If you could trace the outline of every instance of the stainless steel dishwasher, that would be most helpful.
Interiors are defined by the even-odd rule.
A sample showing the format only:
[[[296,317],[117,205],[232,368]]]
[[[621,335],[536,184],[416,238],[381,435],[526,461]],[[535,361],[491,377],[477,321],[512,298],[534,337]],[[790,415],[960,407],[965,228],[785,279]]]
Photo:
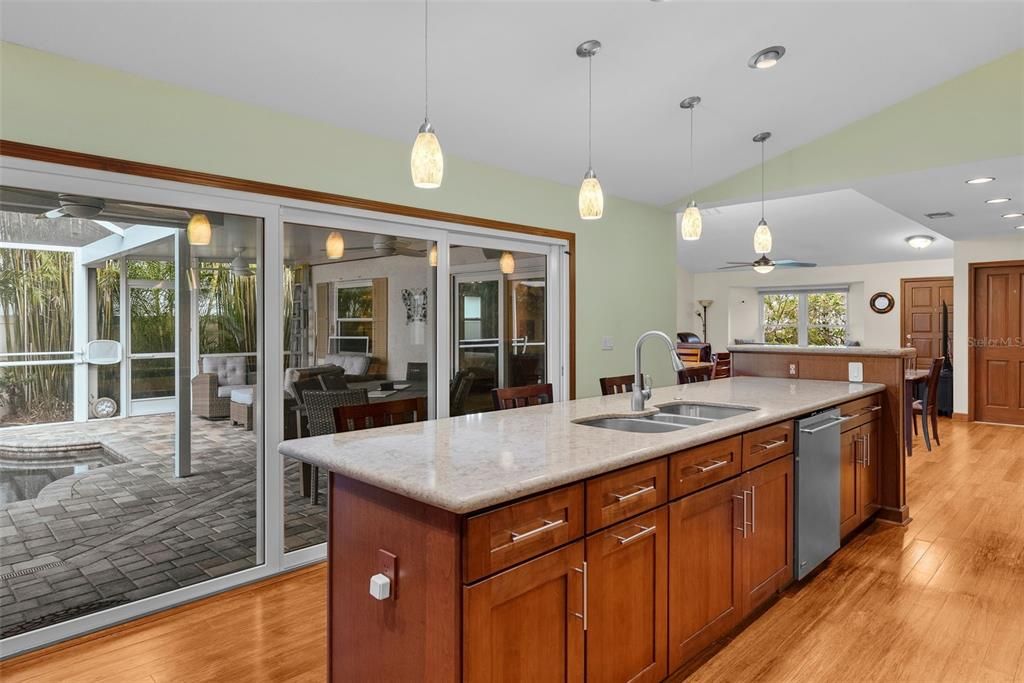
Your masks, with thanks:
[[[837,407],[813,414],[797,421],[795,481],[796,495],[794,572],[797,580],[802,579],[840,548],[840,514],[839,505],[840,489],[840,426],[843,420]]]

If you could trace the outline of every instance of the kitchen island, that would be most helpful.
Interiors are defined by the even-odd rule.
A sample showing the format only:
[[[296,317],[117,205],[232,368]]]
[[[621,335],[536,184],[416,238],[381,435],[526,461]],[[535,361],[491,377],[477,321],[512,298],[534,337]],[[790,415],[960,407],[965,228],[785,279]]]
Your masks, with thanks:
[[[629,396],[610,396],[285,442],[279,452],[331,471],[329,550],[329,672],[334,681],[583,680],[661,680],[765,607],[793,578],[793,474],[794,418],[837,405],[862,447],[851,454],[861,486],[854,495],[861,525],[877,510],[878,471],[868,465],[869,444],[894,438],[876,422],[884,385],[785,379],[735,378],[655,389],[646,416],[663,406],[695,404],[748,408],[738,414],[663,433],[637,433],[577,424],[600,416],[630,416]]]

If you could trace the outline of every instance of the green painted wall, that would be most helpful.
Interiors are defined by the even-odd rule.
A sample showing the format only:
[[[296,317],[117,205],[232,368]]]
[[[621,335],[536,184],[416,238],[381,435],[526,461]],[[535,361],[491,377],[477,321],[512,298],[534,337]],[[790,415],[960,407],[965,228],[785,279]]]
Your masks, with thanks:
[[[579,397],[600,393],[596,378],[632,370],[632,343],[642,331],[653,328],[674,332],[676,287],[674,219],[670,211],[606,196],[605,218],[595,222],[580,221],[576,211],[576,188],[446,156],[445,183],[438,191],[415,190],[409,181],[408,154],[417,121],[411,119],[410,140],[399,142],[382,139],[7,43],[0,44],[0,135],[4,139],[231,176],[569,231],[577,234],[577,385]],[[649,365],[661,384],[671,381],[670,366],[663,352],[652,352]],[[615,339],[615,351],[600,351],[600,339],[607,334]]]
[[[768,193],[844,183],[863,178],[884,176],[969,162],[1024,154],[1024,50],[1019,50],[916,95],[809,143],[773,158],[766,163],[767,188]],[[749,169],[697,192],[698,202],[710,203],[755,196],[761,191],[759,166]],[[685,202],[681,199],[670,206],[679,207]]]

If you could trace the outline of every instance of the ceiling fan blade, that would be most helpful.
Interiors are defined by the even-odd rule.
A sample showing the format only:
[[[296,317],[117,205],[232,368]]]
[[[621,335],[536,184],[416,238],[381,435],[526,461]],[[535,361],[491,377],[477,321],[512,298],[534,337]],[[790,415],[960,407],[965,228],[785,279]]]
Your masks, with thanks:
[[[782,260],[778,261],[775,261],[775,265],[779,267],[803,268],[810,267],[815,267],[818,265],[816,263],[806,262],[800,262],[792,260]]]
[[[57,208],[43,213],[36,216],[37,219],[51,219],[64,217],[68,214],[65,213],[63,208]]]
[[[110,201],[105,204],[103,213],[108,216],[118,216],[138,219],[147,218],[158,220],[187,222],[190,217],[188,212],[182,209],[140,204],[136,204],[121,202]]]
[[[738,265],[749,266],[753,263],[751,262],[725,262],[729,265]]]
[[[426,252],[414,249],[410,247],[400,246],[396,247],[395,254],[400,255],[414,257],[422,257],[426,255]]]
[[[749,263],[744,264],[739,264],[723,266],[718,268],[718,270],[733,270],[745,268],[751,268],[753,264]]]

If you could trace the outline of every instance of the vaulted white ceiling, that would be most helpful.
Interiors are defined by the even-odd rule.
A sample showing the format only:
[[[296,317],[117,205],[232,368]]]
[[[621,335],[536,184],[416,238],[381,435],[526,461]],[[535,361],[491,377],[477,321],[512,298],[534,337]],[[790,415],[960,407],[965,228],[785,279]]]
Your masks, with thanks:
[[[759,152],[749,139],[757,130],[773,130],[769,156],[794,148],[1024,45],[1024,3],[1012,2],[652,2],[647,0],[538,2],[435,2],[431,4],[431,114],[447,153],[567,184],[577,184],[586,166],[586,65],[573,52],[582,39],[600,38],[605,48],[594,60],[594,164],[607,193],[661,205],[756,164]],[[51,2],[6,0],[0,6],[0,36],[8,41],[409,143],[422,119],[422,3],[398,1],[351,2],[103,1]],[[689,177],[685,142],[689,120],[677,103],[688,94],[705,98],[697,113],[697,175]],[[747,68],[746,61],[757,49],[784,44],[788,54],[776,68],[762,72]]]

